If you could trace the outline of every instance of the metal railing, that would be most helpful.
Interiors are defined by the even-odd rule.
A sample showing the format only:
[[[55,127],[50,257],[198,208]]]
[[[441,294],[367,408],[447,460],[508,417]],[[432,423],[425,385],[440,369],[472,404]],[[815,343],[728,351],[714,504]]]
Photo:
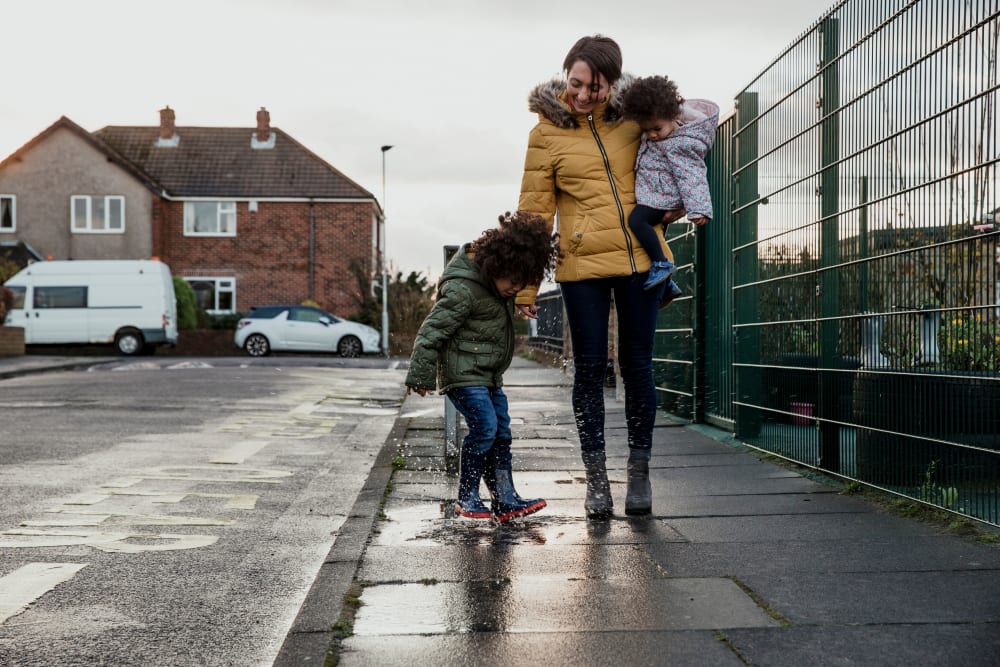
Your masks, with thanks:
[[[999,0],[854,0],[840,3],[792,45],[737,97],[732,173],[734,345],[736,435],[749,444],[809,465],[993,523],[1000,522],[1000,341],[997,168],[1000,153],[995,116],[1000,79],[997,56],[1000,16]]]

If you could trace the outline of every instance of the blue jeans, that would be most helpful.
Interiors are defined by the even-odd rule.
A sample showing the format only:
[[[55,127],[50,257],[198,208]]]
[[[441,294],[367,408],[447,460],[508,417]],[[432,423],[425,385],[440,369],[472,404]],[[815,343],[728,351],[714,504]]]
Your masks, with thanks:
[[[509,469],[512,463],[511,448],[512,439],[507,397],[501,388],[492,388],[484,386],[454,387],[448,390],[447,395],[464,418],[469,430],[462,443],[462,459],[482,459],[488,468],[499,469]]]
[[[646,458],[651,453],[653,424],[655,420],[656,396],[652,371],[653,342],[659,306],[666,284],[661,284],[650,290],[644,290],[645,272],[629,276],[602,278],[560,283],[569,322],[574,362],[574,380],[572,400],[584,463],[597,463],[605,460],[605,437],[604,382],[607,370],[608,354],[608,328],[613,294],[618,320],[618,359],[625,390],[626,423],[630,453]]]

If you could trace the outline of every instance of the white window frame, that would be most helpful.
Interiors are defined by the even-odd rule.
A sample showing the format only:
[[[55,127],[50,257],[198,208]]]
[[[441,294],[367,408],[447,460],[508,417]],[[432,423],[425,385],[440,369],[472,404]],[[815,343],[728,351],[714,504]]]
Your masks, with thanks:
[[[71,232],[85,234],[125,234],[125,197],[120,195],[99,196],[95,195],[72,195],[70,199],[70,212]],[[104,209],[104,228],[95,228],[93,217],[93,203],[94,199],[103,199]],[[117,201],[121,212],[119,228],[111,228],[110,214],[112,201]],[[81,221],[77,217],[77,201],[85,201],[85,219]]]
[[[236,237],[237,211],[236,200],[193,200],[184,202],[183,229],[184,236],[217,237]],[[197,204],[216,204],[216,231],[200,232],[194,230],[194,224],[193,207]],[[220,231],[223,227],[223,216],[231,216],[230,231]]]
[[[3,221],[1,216],[0,218],[0,233],[6,233],[15,232],[17,227],[16,220],[17,222],[16,209],[16,195],[0,194],[0,200],[8,199],[11,213],[11,226],[7,227],[3,226]],[[2,205],[0,205],[0,212],[2,212]]]
[[[210,314],[231,314],[236,312],[236,278],[233,276],[183,276],[183,280],[189,283],[200,282],[211,282],[215,283],[215,287],[214,291],[215,297],[215,308],[204,310]],[[219,295],[223,290],[220,289],[220,281],[228,281],[232,285],[225,291],[231,295],[231,301],[232,307],[229,309],[219,309]]]

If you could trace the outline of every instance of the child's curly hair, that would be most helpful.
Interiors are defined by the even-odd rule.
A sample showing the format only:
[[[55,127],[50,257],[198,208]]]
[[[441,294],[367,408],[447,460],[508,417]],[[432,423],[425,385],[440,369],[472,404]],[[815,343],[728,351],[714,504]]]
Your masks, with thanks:
[[[515,215],[508,212],[499,217],[499,227],[486,230],[472,244],[471,249],[484,277],[491,280],[507,278],[517,285],[539,285],[552,271],[562,255],[558,240],[558,234],[549,234],[545,219],[526,211],[518,211]]]
[[[677,84],[664,76],[656,76],[637,78],[623,93],[623,116],[627,119],[642,123],[658,119],[673,120],[680,114],[681,105],[684,101],[683,97],[679,94]]]

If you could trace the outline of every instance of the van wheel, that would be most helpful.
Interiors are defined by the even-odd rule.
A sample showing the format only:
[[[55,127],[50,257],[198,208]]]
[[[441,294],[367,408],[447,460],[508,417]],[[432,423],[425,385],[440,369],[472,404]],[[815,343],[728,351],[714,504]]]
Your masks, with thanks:
[[[128,356],[134,356],[142,353],[145,346],[141,333],[135,330],[123,330],[118,333],[115,338],[115,345],[116,349],[120,354]]]
[[[270,352],[270,347],[268,339],[264,336],[260,334],[253,334],[246,339],[244,346],[245,351],[251,356],[258,357],[267,356]]]
[[[360,340],[354,336],[349,335],[341,338],[338,344],[337,349],[340,356],[350,358],[358,357],[362,351],[362,345]]]

